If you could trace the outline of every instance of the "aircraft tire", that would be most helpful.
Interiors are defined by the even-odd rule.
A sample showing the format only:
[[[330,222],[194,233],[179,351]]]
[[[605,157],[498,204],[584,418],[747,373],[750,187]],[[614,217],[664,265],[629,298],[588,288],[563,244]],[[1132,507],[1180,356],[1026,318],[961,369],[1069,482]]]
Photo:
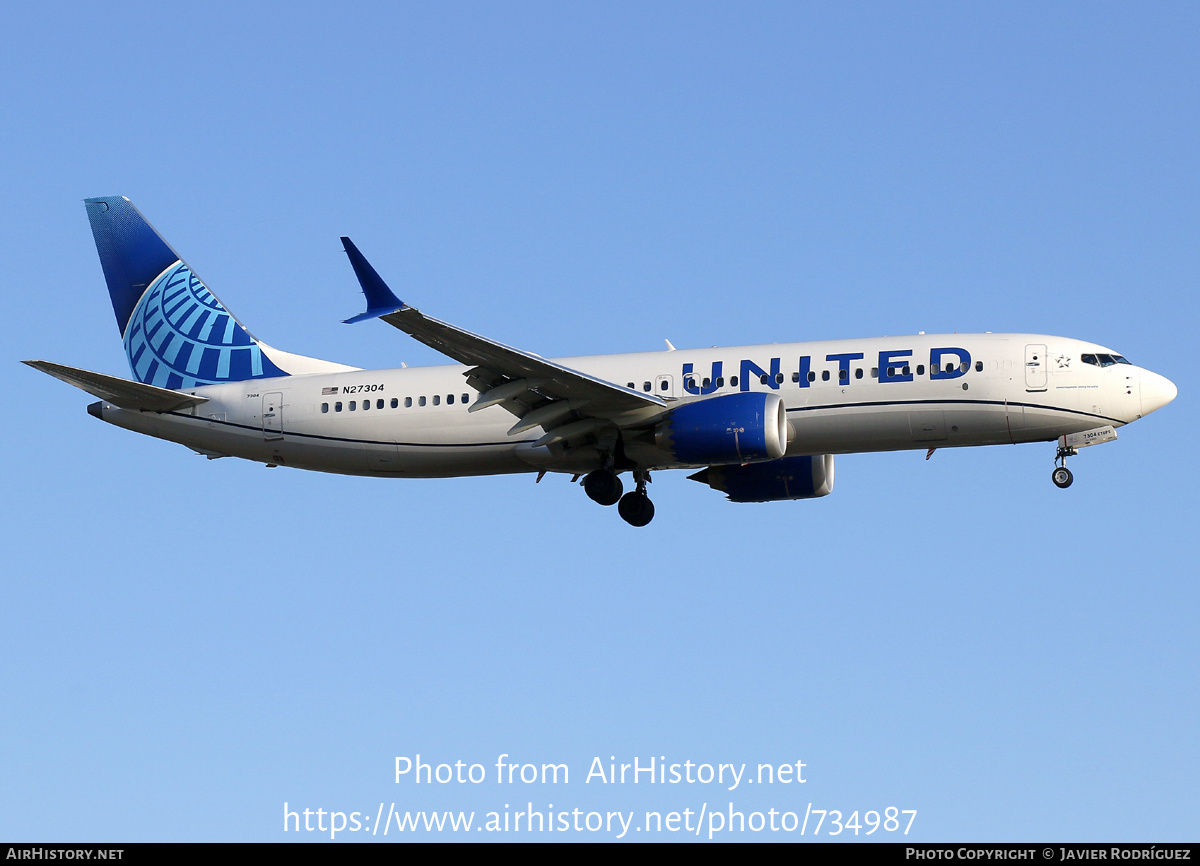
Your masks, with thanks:
[[[1069,469],[1065,467],[1056,467],[1052,474],[1052,480],[1055,485],[1061,489],[1065,489],[1072,485],[1073,480],[1073,476]]]
[[[588,497],[598,504],[605,506],[610,506],[618,503],[623,493],[623,485],[618,475],[611,471],[601,469],[588,474],[584,479],[583,486]]]
[[[625,495],[619,502],[618,509],[620,516],[629,524],[636,527],[646,526],[654,517],[654,507],[652,501],[644,494],[636,491]]]

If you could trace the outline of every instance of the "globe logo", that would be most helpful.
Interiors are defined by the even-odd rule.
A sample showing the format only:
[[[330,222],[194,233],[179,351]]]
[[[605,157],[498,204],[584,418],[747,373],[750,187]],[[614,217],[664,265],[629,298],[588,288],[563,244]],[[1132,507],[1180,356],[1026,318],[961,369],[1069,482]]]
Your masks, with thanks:
[[[169,267],[151,284],[137,304],[124,335],[124,344],[131,368],[137,381],[165,388],[180,389],[231,381],[287,375],[268,360],[246,330],[181,260]]]

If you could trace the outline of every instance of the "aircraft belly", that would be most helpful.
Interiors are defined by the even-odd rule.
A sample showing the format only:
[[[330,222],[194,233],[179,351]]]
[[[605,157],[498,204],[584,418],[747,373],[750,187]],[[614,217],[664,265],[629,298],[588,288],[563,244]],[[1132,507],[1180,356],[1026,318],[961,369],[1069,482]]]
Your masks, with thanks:
[[[399,446],[399,470],[391,474],[407,477],[453,477],[530,472],[533,468],[517,457],[515,446],[503,443],[431,449],[417,446]]]
[[[503,442],[485,443],[423,442],[424,437],[415,437],[418,441],[404,442],[341,438],[321,438],[296,434],[286,435],[284,445],[276,449],[277,462],[291,466],[335,473],[400,477],[454,477],[530,471],[530,467],[516,458],[513,446]]]
[[[226,421],[226,412],[211,411],[204,415],[173,413],[142,412],[105,406],[103,417],[105,421],[123,428],[187,446],[198,451],[220,455],[243,457],[268,462],[272,446],[279,443],[264,440],[261,430],[248,431]],[[201,410],[216,408],[205,406]]]
[[[789,417],[796,434],[788,449],[788,454],[847,453],[1007,443],[1011,441],[1004,406],[987,403],[930,403],[894,404],[883,406],[846,407],[790,412]]]
[[[531,471],[532,467],[516,457],[515,446],[502,442],[480,444],[472,443],[399,444],[394,442],[353,439],[348,436],[323,435],[331,431],[314,432],[313,425],[301,425],[304,429],[285,430],[281,438],[264,439],[261,429],[227,420],[225,412],[212,412],[217,417],[199,417],[181,413],[159,413],[122,410],[111,406],[104,409],[104,420],[130,430],[177,443],[214,456],[231,456],[259,462],[341,474],[417,477],[447,477]]]
[[[907,411],[895,411],[880,407],[849,407],[834,409],[823,409],[789,413],[789,418],[796,433],[788,448],[790,454],[845,453],[862,451],[895,450],[914,447]]]

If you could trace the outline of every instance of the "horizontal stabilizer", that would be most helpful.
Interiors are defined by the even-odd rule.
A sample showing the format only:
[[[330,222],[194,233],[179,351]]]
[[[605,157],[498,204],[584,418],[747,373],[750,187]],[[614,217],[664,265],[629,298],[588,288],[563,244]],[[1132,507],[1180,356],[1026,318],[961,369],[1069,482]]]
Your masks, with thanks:
[[[83,390],[122,409],[162,412],[175,411],[208,402],[208,398],[196,396],[103,374],[44,361],[24,361],[25,364]]]

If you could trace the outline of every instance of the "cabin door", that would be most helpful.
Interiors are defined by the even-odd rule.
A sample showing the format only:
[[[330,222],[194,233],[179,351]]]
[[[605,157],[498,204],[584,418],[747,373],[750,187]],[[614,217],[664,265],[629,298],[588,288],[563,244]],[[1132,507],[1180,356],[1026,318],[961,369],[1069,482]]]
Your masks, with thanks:
[[[1046,344],[1028,344],[1025,350],[1025,378],[1027,391],[1046,391],[1048,379],[1046,352]]]
[[[282,412],[283,404],[281,392],[270,392],[264,394],[262,398],[262,427],[265,440],[283,439],[283,423]]]

